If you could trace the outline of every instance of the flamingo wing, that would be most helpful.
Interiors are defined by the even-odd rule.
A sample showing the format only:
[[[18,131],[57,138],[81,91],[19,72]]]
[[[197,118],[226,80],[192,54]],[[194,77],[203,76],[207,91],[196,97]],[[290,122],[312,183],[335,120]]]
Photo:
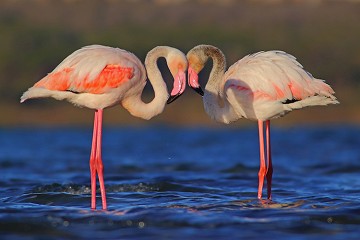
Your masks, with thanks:
[[[84,47],[76,51],[63,60],[52,72],[35,84],[35,87],[41,87],[50,90],[65,91],[69,91],[77,93],[87,93],[100,94],[105,92],[112,88],[116,88],[132,78],[136,73],[136,71],[142,71],[141,75],[144,75],[144,69],[139,59],[134,55],[124,50],[98,45],[93,45]]]
[[[314,78],[311,74],[305,71],[300,63],[296,61],[296,57],[281,51],[268,51],[266,52],[260,52],[244,57],[229,68],[224,77],[223,86],[224,92],[229,100],[233,105],[237,105],[240,110],[240,115],[252,118],[259,118],[260,112],[265,113],[270,112],[265,118],[276,116],[283,114],[286,109],[281,105],[300,101],[315,96],[321,96],[322,98],[328,98],[335,102],[334,90],[322,80]],[[255,114],[249,114],[251,107],[251,111]],[[242,101],[244,104],[240,106]]]

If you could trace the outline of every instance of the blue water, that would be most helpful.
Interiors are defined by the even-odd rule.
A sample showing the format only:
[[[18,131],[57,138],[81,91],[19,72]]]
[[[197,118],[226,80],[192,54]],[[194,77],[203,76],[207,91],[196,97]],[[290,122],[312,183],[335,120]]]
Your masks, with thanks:
[[[273,203],[264,203],[257,200],[257,174],[259,166],[257,128],[252,128],[234,128],[226,127],[218,129],[152,126],[140,128],[105,128],[103,136],[103,156],[109,209],[105,211],[100,210],[90,211],[90,182],[88,161],[92,134],[90,128],[34,128],[0,129],[0,203],[0,239],[278,239],[360,239],[360,128],[352,126],[344,127],[339,126],[279,128],[273,128],[272,140],[274,172],[273,183]],[[99,197],[96,206],[101,209]]]

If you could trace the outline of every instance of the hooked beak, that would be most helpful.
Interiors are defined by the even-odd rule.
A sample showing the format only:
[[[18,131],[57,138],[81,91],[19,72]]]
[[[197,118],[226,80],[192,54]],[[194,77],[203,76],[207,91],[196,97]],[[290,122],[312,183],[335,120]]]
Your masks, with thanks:
[[[192,89],[196,91],[199,95],[204,96],[204,93],[201,87],[200,86],[196,88],[191,87],[193,88]]]
[[[174,101],[179,97],[181,96],[185,89],[186,85],[186,76],[184,71],[181,70],[180,69],[174,79],[174,85],[171,93],[169,99],[168,97],[167,104],[168,104]]]
[[[178,95],[174,95],[172,96],[171,94],[167,101],[167,104],[169,104],[176,100],[177,98],[181,96],[181,94],[176,94]]]
[[[204,93],[199,83],[198,74],[191,66],[189,66],[188,71],[188,85],[193,89],[199,94],[202,96],[204,95]]]

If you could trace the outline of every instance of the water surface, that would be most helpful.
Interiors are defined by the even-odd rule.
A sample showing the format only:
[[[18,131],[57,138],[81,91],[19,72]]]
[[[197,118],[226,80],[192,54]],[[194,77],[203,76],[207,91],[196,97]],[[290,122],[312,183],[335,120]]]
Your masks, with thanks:
[[[351,126],[300,127],[283,129],[273,128],[272,140],[274,172],[273,183],[273,199],[271,203],[257,200],[257,174],[259,166],[257,128],[224,128],[218,129],[151,126],[144,128],[105,128],[103,136],[103,156],[109,210],[90,210],[90,182],[88,161],[92,134],[90,128],[25,128],[0,130],[0,165],[1,171],[0,186],[0,239],[221,239],[360,239],[360,128]],[[101,208],[99,197],[97,208]]]

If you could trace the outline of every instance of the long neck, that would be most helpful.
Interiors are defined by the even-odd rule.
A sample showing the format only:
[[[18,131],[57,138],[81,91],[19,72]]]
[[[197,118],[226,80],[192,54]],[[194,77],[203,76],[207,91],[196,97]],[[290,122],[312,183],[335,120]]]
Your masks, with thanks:
[[[204,50],[204,54],[208,57],[212,58],[213,66],[209,76],[209,79],[206,85],[204,95],[204,107],[206,112],[215,120],[219,122],[228,123],[237,119],[237,116],[232,107],[226,98],[224,90],[224,75],[226,66],[226,62],[225,57],[219,49],[215,48],[208,48]]]
[[[141,90],[136,94],[129,98],[124,100],[123,104],[126,109],[133,115],[147,120],[163,112],[167,100],[169,96],[166,85],[157,64],[157,60],[161,57],[165,57],[167,59],[168,52],[170,51],[168,47],[156,47],[147,54],[145,61],[145,65],[148,77],[149,80],[154,90],[155,95],[151,102],[147,103],[143,102],[141,97],[145,83]]]

